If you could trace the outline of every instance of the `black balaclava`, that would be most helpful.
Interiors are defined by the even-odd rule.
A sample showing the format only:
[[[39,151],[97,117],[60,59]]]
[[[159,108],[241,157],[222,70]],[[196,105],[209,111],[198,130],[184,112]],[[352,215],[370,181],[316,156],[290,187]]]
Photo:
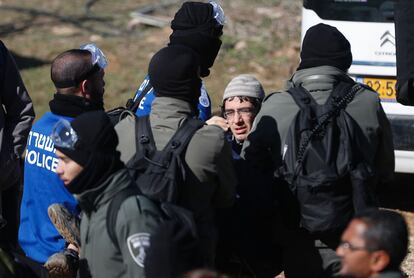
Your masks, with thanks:
[[[155,95],[158,97],[171,97],[183,100],[188,102],[195,108],[197,107],[199,96],[200,96],[201,80],[199,76],[199,59],[197,54],[191,49],[187,47],[177,45],[166,47],[157,52],[152,58],[149,64],[148,72],[151,82],[151,83],[155,90]]]
[[[352,56],[350,44],[344,36],[337,28],[321,23],[311,27],[306,33],[302,45],[302,49],[300,54],[301,60],[298,70],[326,65],[338,68],[344,71],[348,70],[352,63]]]
[[[169,46],[178,45],[183,45],[189,47],[195,51],[200,55],[200,64],[201,68],[200,72],[200,76],[205,77],[210,73],[209,68],[212,67],[220,49],[222,41],[219,39],[222,34],[223,26],[219,24],[213,16],[214,14],[213,6],[209,3],[191,2],[185,2],[175,15],[171,25],[173,32],[170,36],[170,41]]]
[[[123,167],[123,163],[120,160],[120,154],[116,149],[118,142],[118,138],[113,126],[105,112],[101,111],[85,112],[74,119],[70,124],[78,136],[78,140],[75,145],[74,149],[64,148],[56,146],[57,149],[76,162],[85,168],[82,171],[67,187],[69,191],[74,194],[79,194],[89,189],[97,187],[112,174]]]

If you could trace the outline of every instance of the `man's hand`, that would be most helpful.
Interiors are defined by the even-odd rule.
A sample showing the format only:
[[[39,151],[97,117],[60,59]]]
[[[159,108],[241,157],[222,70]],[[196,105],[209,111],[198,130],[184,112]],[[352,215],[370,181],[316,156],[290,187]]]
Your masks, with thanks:
[[[225,131],[227,131],[229,129],[229,125],[227,120],[221,117],[217,116],[214,116],[205,122],[209,125],[216,125],[220,127]]]

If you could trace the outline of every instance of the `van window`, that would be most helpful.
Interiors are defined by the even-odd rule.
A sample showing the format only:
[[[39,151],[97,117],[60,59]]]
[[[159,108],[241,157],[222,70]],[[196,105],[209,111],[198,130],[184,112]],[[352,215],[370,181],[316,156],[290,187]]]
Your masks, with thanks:
[[[319,17],[324,20],[356,21],[365,22],[393,22],[394,16],[394,2],[397,0],[303,0],[303,6],[307,9],[314,10]]]

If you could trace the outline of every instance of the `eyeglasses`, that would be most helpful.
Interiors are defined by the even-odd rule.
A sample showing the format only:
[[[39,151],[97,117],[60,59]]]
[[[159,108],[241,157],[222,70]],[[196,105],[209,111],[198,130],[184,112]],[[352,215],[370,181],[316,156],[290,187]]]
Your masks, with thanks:
[[[75,144],[77,143],[78,139],[77,133],[73,129],[71,126],[69,121],[64,119],[60,119],[55,125],[52,130],[52,132],[50,136],[55,146],[56,146],[69,149],[75,149]]]
[[[242,116],[243,117],[251,116],[253,113],[253,108],[249,107],[244,107],[246,108],[242,108],[234,110],[225,110],[223,114],[223,115],[225,119],[231,119],[235,117],[236,113]]]
[[[348,250],[352,252],[357,251],[369,251],[367,252],[371,251],[369,250],[365,247],[363,247],[355,246],[350,243],[346,241],[341,241],[339,245],[338,244],[338,248],[342,248],[346,250]]]

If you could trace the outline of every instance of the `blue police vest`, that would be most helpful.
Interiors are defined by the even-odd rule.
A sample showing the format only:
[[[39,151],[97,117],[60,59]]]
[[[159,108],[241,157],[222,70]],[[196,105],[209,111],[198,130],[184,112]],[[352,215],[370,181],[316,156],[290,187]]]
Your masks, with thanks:
[[[140,86],[137,90],[134,97],[134,103],[138,99],[142,92],[149,90],[146,94],[142,99],[136,111],[136,115],[139,117],[142,116],[149,115],[151,110],[151,105],[155,97],[154,90],[152,87],[148,90],[147,86],[151,86],[148,74]],[[203,81],[201,88],[200,87],[201,94],[199,98],[198,111],[199,109],[199,119],[203,121],[208,120],[211,116],[211,103],[210,98],[205,87],[204,83]]]
[[[59,120],[63,118],[71,121],[73,118],[60,116],[48,112],[34,124],[29,134],[25,159],[24,172],[24,189],[21,207],[21,215],[19,231],[19,243],[27,256],[41,263],[43,263],[53,254],[62,250],[65,246],[65,241],[59,234],[49,219],[47,211],[49,205],[56,203],[62,204],[70,211],[75,214],[79,213],[76,201],[72,194],[68,192],[63,183],[56,174],[56,170],[58,163],[53,143],[49,136],[54,126]]]

